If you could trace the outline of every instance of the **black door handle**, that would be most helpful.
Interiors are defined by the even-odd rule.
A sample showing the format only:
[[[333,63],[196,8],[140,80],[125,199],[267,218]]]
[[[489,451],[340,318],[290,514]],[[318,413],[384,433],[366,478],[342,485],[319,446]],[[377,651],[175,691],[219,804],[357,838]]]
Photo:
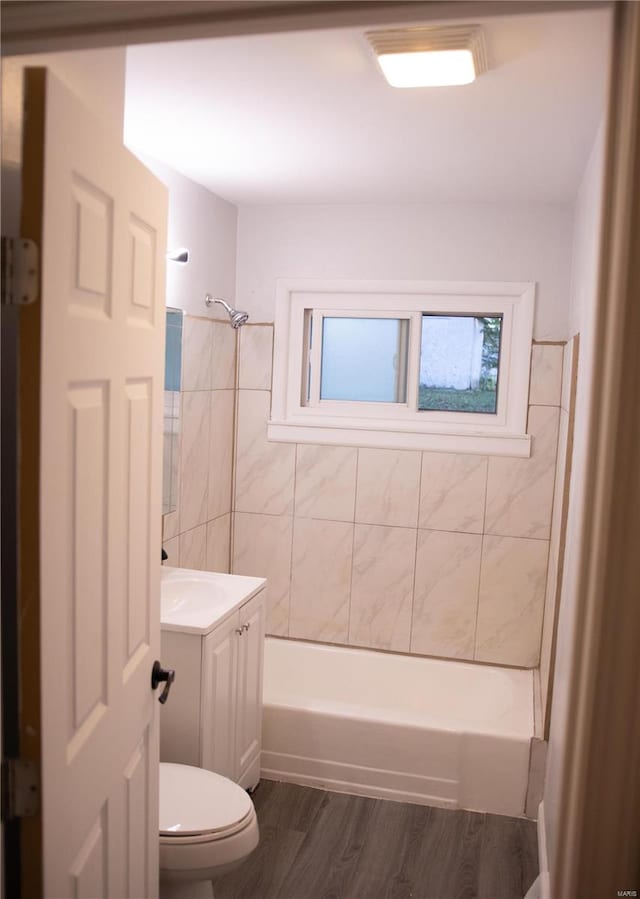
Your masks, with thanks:
[[[156,660],[153,665],[151,676],[151,684],[152,690],[156,690],[160,683],[165,682],[165,686],[157,700],[162,704],[166,703],[168,698],[171,686],[175,679],[175,669],[162,669],[160,661]]]

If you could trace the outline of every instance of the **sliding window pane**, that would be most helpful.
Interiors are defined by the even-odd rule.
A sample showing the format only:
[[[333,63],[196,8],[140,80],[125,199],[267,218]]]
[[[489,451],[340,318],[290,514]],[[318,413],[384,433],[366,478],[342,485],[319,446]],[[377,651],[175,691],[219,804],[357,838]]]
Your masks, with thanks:
[[[490,316],[480,317],[461,315],[448,316],[424,314],[422,318],[420,373],[418,409],[423,410],[463,412],[495,414],[497,409],[497,391],[500,360],[500,342],[503,316]]]
[[[406,371],[408,328],[408,319],[324,317],[322,332],[321,373],[320,398],[324,400],[401,403],[406,402]]]

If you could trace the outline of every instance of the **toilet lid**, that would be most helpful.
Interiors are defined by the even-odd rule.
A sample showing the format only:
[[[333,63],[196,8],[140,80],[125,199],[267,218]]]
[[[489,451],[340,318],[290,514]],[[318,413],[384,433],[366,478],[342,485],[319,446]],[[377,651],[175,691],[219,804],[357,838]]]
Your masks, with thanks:
[[[209,833],[213,834],[233,829],[252,812],[253,805],[249,795],[239,786],[227,778],[205,769],[173,763],[160,763],[159,809],[159,834],[183,836]]]

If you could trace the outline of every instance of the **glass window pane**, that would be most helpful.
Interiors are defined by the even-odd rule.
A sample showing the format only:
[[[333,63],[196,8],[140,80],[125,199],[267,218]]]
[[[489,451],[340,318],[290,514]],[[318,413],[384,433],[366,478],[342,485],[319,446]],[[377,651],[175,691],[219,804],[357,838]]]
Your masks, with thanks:
[[[497,407],[497,394],[502,316],[491,316],[479,317],[463,315],[444,315],[422,314],[422,325],[418,410],[431,410],[495,414]]]
[[[408,320],[380,318],[323,317],[323,324],[320,399],[325,400],[340,400],[370,402],[406,402],[406,371]]]

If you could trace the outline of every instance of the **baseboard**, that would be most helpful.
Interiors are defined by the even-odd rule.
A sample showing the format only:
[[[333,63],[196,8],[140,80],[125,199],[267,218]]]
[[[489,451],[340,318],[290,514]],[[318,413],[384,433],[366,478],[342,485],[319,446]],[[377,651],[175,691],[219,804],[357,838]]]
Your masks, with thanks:
[[[548,743],[535,737],[531,739],[527,791],[525,805],[525,816],[536,821],[539,817],[539,808],[543,797]]]
[[[546,821],[544,807],[544,801],[541,801],[538,808],[537,830],[538,842],[539,873],[540,883],[539,881],[540,899],[551,899],[550,884],[550,876],[547,850]]]
[[[424,777],[397,772],[287,754],[262,750],[261,776],[267,779],[277,780],[362,796],[448,808],[459,808],[458,783],[450,780]]]

